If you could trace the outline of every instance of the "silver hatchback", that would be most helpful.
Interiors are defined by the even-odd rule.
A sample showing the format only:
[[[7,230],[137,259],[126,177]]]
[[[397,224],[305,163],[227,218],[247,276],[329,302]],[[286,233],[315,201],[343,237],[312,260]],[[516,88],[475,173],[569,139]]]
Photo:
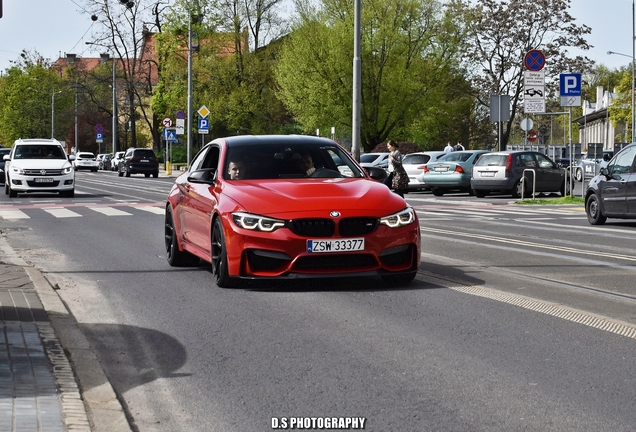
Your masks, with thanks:
[[[533,188],[536,193],[560,192],[564,197],[570,193],[569,177],[566,170],[556,165],[552,160],[542,153],[530,151],[504,151],[485,154],[480,157],[473,169],[471,181],[471,187],[475,196],[482,198],[492,191],[498,191],[509,193],[515,198],[522,196],[532,196]],[[523,184],[521,178],[525,178]],[[521,188],[524,183],[525,189]]]

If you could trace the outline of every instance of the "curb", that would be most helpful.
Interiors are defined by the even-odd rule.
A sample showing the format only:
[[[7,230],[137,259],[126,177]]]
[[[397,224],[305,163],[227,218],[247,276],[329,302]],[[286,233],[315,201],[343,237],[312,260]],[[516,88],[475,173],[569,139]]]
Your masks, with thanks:
[[[81,331],[77,322],[42,273],[34,267],[22,266],[32,281],[42,304],[47,312],[53,329],[61,345],[68,356],[76,376],[91,427],[92,432],[132,432],[123,408],[88,341]]]
[[[49,318],[50,325],[40,326],[40,334],[44,344],[50,347],[47,353],[54,369],[54,374],[60,389],[62,407],[69,430],[86,430],[86,419],[90,425],[89,430],[95,432],[132,432],[123,408],[88,341],[82,332],[77,322],[43,274],[36,268],[31,266],[15,253],[4,238],[0,238],[0,247],[11,264],[22,267],[32,282],[35,290]],[[82,415],[83,408],[85,408],[86,416]]]

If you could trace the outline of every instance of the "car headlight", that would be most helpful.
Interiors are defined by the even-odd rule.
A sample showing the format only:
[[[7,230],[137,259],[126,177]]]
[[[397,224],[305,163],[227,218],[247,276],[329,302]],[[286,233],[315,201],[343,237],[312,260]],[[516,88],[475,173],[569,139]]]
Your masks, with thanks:
[[[73,172],[72,166],[69,166],[62,169],[62,174],[69,174]]]
[[[285,222],[281,220],[266,217],[262,216],[239,212],[235,213],[232,213],[233,220],[238,226],[245,229],[267,232],[271,232],[281,227],[285,226]]]
[[[12,171],[17,174],[23,175],[24,173],[24,169],[18,166],[16,166],[12,165],[11,168]]]
[[[380,223],[386,225],[391,228],[396,228],[408,225],[415,221],[415,213],[411,206],[399,212],[385,217],[380,218]]]

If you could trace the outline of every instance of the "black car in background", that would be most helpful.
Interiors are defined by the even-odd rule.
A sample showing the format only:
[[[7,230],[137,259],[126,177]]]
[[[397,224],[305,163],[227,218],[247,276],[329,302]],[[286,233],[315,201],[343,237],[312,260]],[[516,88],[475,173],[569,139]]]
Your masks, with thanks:
[[[632,219],[636,218],[636,144],[630,144],[618,152],[605,167],[600,168],[600,173],[589,182],[585,197],[585,208],[589,223],[593,225],[600,225],[605,223],[608,218]]]
[[[156,179],[158,176],[158,170],[159,166],[157,157],[153,150],[148,148],[129,148],[119,163],[118,172],[120,177],[125,174],[127,178],[132,174],[144,174],[146,178],[151,175]]]

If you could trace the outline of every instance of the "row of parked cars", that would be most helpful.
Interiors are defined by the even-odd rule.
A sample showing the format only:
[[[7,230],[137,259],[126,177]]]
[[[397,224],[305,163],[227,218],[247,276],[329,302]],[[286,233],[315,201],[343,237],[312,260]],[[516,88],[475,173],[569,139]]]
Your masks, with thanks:
[[[529,196],[534,193],[546,193],[557,192],[564,196],[570,194],[570,170],[559,165],[542,153],[534,151],[510,151],[492,152],[481,150],[468,150],[444,154],[440,152],[427,152],[405,155],[403,162],[410,179],[409,190],[430,189],[434,195],[441,196],[448,192],[463,191],[480,198],[492,192],[509,193],[512,197]],[[583,156],[570,167],[575,180],[582,181],[590,179],[585,192],[585,210],[590,224],[597,225],[605,223],[608,218],[636,219],[636,142],[615,153],[606,149],[600,158]],[[362,165],[373,166],[388,166],[388,153],[370,153],[361,157]],[[427,161],[420,164],[410,162]]]
[[[156,155],[152,149],[144,148],[130,148],[126,151],[121,151],[114,154],[98,154],[96,157],[93,153],[87,152],[79,152],[75,157],[73,164],[75,170],[89,170],[93,172],[100,170],[105,170],[118,171],[119,175],[128,177],[132,174],[143,174],[147,177],[158,177],[158,168],[159,164]]]
[[[432,151],[407,154],[403,159],[403,166],[409,177],[409,191],[430,190],[436,197],[451,192],[466,192],[481,198],[492,192],[509,192],[513,197],[528,196],[534,192],[559,192],[564,195],[569,194],[568,172],[542,153],[534,151],[514,151],[492,152],[485,150],[467,150],[448,153]],[[373,166],[388,167],[388,153],[371,153],[361,156],[361,163],[363,167]]]

